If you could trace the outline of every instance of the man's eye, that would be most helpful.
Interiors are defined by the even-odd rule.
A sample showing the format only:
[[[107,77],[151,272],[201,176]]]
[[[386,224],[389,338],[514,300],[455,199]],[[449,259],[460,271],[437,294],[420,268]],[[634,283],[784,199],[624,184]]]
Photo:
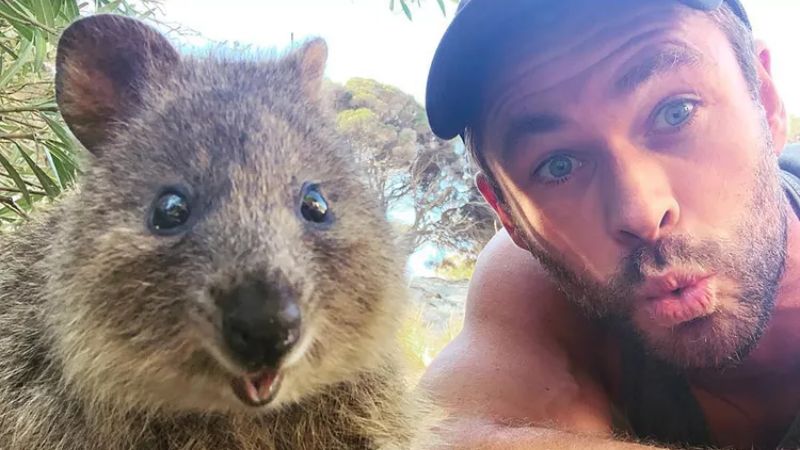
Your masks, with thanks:
[[[690,121],[694,115],[697,106],[697,102],[689,99],[682,99],[667,104],[657,111],[655,116],[653,128],[657,131],[671,131],[679,129]]]
[[[565,155],[557,155],[548,159],[535,169],[533,173],[534,178],[547,184],[554,183],[560,183],[565,181],[581,166],[581,162],[575,158]]]

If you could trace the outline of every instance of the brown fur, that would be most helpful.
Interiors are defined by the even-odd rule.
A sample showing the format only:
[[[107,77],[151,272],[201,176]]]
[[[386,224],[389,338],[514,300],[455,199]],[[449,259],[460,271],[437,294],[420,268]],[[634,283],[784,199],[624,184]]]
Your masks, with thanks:
[[[161,35],[134,20],[111,16],[96,16],[75,22],[61,37],[57,62],[57,97],[66,122],[93,156],[80,189],[11,234],[0,236],[0,449],[204,449],[411,448],[423,441],[422,401],[407,392],[395,334],[405,303],[402,258],[395,253],[391,231],[374,199],[360,180],[347,148],[334,133],[318,97],[326,53],[324,42],[316,40],[285,56],[262,61],[218,56],[199,58],[180,56]],[[219,335],[219,315],[208,291],[225,288],[250,272],[287,280],[302,309],[305,341],[289,358],[276,399],[264,408],[247,407],[235,397],[229,383],[238,366],[227,356]],[[190,230],[174,236],[156,236],[146,226],[150,205],[164,186],[181,185],[191,193],[193,212]],[[336,219],[327,227],[310,226],[298,213],[300,187],[305,180],[319,183]]]

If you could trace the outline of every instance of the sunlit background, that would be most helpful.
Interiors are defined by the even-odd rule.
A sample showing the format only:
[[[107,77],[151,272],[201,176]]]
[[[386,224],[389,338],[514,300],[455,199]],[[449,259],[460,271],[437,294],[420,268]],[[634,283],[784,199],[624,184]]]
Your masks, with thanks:
[[[162,5],[164,20],[193,30],[200,34],[179,37],[179,42],[188,47],[203,47],[210,41],[237,43],[244,46],[281,50],[312,36],[324,37],[329,45],[329,62],[326,74],[331,80],[342,83],[354,77],[370,78],[394,86],[411,95],[424,105],[425,86],[429,65],[438,42],[454,14],[456,1],[444,0],[445,15],[435,0],[422,0],[421,5],[411,4],[412,21],[397,4],[391,10],[389,0],[228,0],[222,6],[218,0],[165,0]],[[800,43],[797,28],[800,23],[800,0],[745,0],[745,5],[751,18],[756,35],[772,48],[774,77],[791,114],[800,117],[800,61],[795,47]],[[443,254],[433,245],[424,245],[410,257],[409,267],[413,275],[431,274],[431,262]],[[402,217],[404,211],[394,212]]]
[[[400,8],[389,9],[389,0],[225,0],[166,0],[163,4],[165,19],[189,27],[201,33],[202,37],[184,38],[185,43],[202,46],[206,39],[233,41],[257,46],[282,49],[290,45],[293,37],[297,41],[312,36],[320,36],[326,39],[331,49],[327,76],[341,83],[354,76],[372,78],[398,87],[423,102],[427,71],[437,43],[452,18],[456,5],[452,0],[445,0],[446,17],[434,0],[422,0],[422,6],[411,5],[413,20],[409,21]],[[800,43],[800,0],[743,0],[757,36],[766,41],[773,51],[775,77],[790,111],[800,115],[800,59],[797,48]]]

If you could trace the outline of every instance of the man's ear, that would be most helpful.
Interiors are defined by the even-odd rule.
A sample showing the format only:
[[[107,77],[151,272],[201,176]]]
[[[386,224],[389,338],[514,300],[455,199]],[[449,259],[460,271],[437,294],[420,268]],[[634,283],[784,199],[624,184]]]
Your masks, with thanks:
[[[485,173],[479,172],[476,176],[475,182],[478,189],[484,198],[494,211],[516,245],[522,249],[527,251],[529,248],[522,234],[522,230],[518,229],[512,215],[508,210],[508,206],[499,199],[497,189]]]
[[[93,153],[107,140],[113,128],[127,119],[140,102],[140,95],[144,85],[155,77],[164,76],[171,72],[179,60],[178,52],[159,32],[137,20],[110,14],[99,14],[77,20],[64,30],[58,42],[56,61],[56,99],[64,120],[80,142]]]
[[[776,152],[780,154],[788,140],[788,118],[785,106],[778,92],[772,77],[772,69],[771,52],[765,43],[761,41],[756,41],[756,51],[757,59],[756,64],[758,75],[760,82],[760,98],[765,111]]]
[[[299,79],[303,94],[310,100],[315,102],[319,100],[328,56],[328,49],[325,40],[321,38],[315,38],[305,43],[298,51],[298,63]]]

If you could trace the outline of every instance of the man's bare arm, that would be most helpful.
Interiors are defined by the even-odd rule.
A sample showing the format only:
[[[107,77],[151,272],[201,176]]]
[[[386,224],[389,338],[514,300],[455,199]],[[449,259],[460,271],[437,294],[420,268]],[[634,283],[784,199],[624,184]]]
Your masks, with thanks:
[[[599,339],[593,328],[562,299],[530,255],[517,248],[505,232],[500,232],[480,256],[469,290],[464,330],[434,360],[423,378],[422,383],[453,418],[442,431],[448,448],[468,449],[561,448],[618,448],[622,449],[651,448],[612,440],[610,402],[595,373]]]
[[[608,437],[593,435],[588,435],[539,426],[515,427],[504,426],[490,423],[484,420],[474,419],[463,419],[453,423],[454,428],[451,432],[446,434],[444,448],[455,450],[526,450],[537,449],[560,450],[582,450],[586,449],[611,450],[666,450],[666,447],[652,446],[641,443],[625,442]]]

